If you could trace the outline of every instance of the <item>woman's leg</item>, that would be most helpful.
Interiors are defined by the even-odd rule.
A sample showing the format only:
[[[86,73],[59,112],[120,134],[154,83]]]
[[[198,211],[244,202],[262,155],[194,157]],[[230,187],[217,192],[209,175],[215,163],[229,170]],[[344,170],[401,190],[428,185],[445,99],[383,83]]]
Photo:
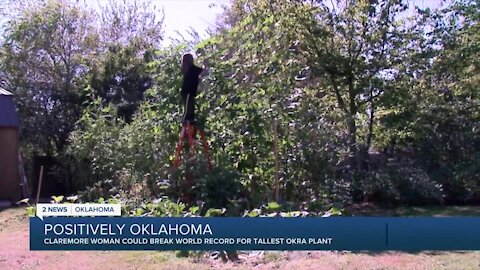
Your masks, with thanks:
[[[188,121],[191,123],[195,122],[194,121],[194,115],[195,99],[193,95],[188,93],[185,99],[185,105],[184,122]]]

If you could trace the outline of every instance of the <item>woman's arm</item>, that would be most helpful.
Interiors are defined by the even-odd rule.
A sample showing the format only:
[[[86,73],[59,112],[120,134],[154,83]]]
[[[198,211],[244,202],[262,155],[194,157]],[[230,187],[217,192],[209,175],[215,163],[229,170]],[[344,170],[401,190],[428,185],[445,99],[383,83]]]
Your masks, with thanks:
[[[205,76],[208,75],[208,62],[206,59],[203,63],[202,70],[199,75],[200,78]]]

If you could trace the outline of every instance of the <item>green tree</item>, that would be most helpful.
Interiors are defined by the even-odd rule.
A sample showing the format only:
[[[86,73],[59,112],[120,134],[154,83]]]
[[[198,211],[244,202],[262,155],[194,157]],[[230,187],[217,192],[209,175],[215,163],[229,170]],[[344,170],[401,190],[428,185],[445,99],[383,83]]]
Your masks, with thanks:
[[[330,6],[323,4],[316,6],[305,5],[295,13],[298,17],[298,30],[301,42],[301,55],[311,70],[312,76],[320,78],[319,88],[335,98],[338,108],[344,113],[348,130],[348,142],[350,154],[355,157],[359,157],[360,143],[366,145],[366,150],[371,146],[372,130],[375,111],[375,99],[392,88],[396,78],[397,66],[407,60],[403,49],[409,41],[405,35],[398,18],[401,12],[405,11],[407,6],[399,1],[360,1],[355,3],[350,1],[337,1]],[[365,140],[359,141],[359,118],[367,124],[362,125]],[[356,165],[361,166],[360,159],[356,158]]]
[[[396,85],[397,91],[388,92],[378,103],[378,118],[379,124],[376,129],[378,147],[385,147],[390,155],[402,157],[410,161],[411,166],[420,166],[432,180],[442,185],[448,202],[456,203],[470,201],[478,197],[478,139],[477,124],[479,120],[478,79],[478,5],[473,1],[458,1],[439,10],[418,10],[415,23],[408,32],[415,37],[404,52],[410,59],[400,65],[399,73],[401,78]]]
[[[319,2],[293,1],[278,1],[274,3],[266,1],[254,1],[243,10],[251,10],[250,14],[238,25],[238,31],[242,33],[242,43],[232,56],[241,55],[242,63],[246,63],[239,74],[249,74],[249,83],[260,86],[272,100],[271,104],[278,104],[282,115],[289,115],[285,109],[292,103],[286,102],[295,95],[294,86],[301,90],[296,93],[305,100],[322,100],[317,106],[333,109],[327,115],[316,112],[316,125],[321,126],[333,120],[345,123],[347,131],[346,141],[353,171],[360,172],[366,170],[367,151],[372,144],[377,100],[388,92],[393,90],[400,77],[398,73],[401,63],[409,60],[404,52],[411,39],[406,33],[406,26],[398,17],[408,7],[400,1],[334,1],[328,4]],[[260,67],[267,73],[274,71],[272,76],[257,76]],[[361,183],[357,181],[356,190],[360,194]],[[288,117],[280,122],[286,125]],[[330,107],[332,100],[337,107]],[[358,175],[352,179],[361,181]],[[297,82],[293,80],[295,71]],[[308,99],[309,95],[316,98]],[[246,72],[246,68],[253,67]],[[245,55],[240,54],[245,50]]]
[[[480,199],[480,184],[478,176],[480,175],[479,153],[480,145],[478,124],[480,120],[480,94],[479,81],[480,63],[478,59],[480,55],[479,42],[480,38],[479,25],[479,6],[477,1],[459,1],[439,11],[429,14],[428,9],[424,14],[431,29],[430,42],[436,45],[438,49],[432,63],[432,69],[420,80],[428,87],[422,91],[423,95],[424,105],[418,108],[414,132],[419,154],[418,158],[428,172],[444,186],[448,201],[457,203]]]
[[[10,5],[9,14],[5,27],[5,39],[2,46],[3,55],[2,78],[5,88],[14,93],[22,124],[21,136],[23,140],[34,145],[37,152],[43,154],[56,154],[64,148],[69,132],[73,130],[75,123],[80,116],[84,78],[89,69],[88,63],[95,53],[98,35],[93,23],[93,17],[89,11],[72,2],[60,0],[52,0],[39,2],[31,1],[27,4],[18,2]]]
[[[97,63],[91,73],[90,83],[92,87],[94,95],[103,98],[105,103],[111,103],[115,105],[119,116],[130,122],[142,99],[146,90],[152,86],[152,79],[147,66],[153,61],[154,51],[158,48],[163,37],[163,16],[158,17],[159,10],[146,1],[117,1],[111,0],[107,5],[102,7],[100,23],[100,56]]]

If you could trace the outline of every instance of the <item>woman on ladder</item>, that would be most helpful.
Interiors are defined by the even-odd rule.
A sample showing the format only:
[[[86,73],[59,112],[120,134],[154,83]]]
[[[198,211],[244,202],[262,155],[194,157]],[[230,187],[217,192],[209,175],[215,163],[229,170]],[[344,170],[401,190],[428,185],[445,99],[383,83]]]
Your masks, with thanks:
[[[183,124],[187,124],[189,123],[193,125],[195,124],[194,114],[195,108],[195,98],[197,93],[198,87],[200,81],[200,77],[206,69],[205,67],[203,68],[199,67],[194,64],[194,60],[192,54],[187,53],[183,55],[181,65],[181,69],[183,74],[183,78],[181,92],[182,100],[184,105],[184,109]]]
[[[204,131],[200,128],[196,126],[195,119],[195,99],[197,92],[200,78],[206,70],[205,66],[201,68],[193,64],[193,56],[190,54],[186,54],[182,56],[181,69],[183,74],[183,78],[181,92],[182,101],[184,106],[184,113],[182,127],[180,133],[179,140],[177,144],[175,158],[173,164],[175,168],[178,168],[181,158],[181,154],[183,146],[183,141],[186,139],[189,143],[191,156],[193,155],[195,147],[195,139],[197,131],[200,133],[200,137],[202,141],[203,152],[207,155],[208,164],[208,168],[212,169],[211,159],[209,153],[209,147],[205,137]]]

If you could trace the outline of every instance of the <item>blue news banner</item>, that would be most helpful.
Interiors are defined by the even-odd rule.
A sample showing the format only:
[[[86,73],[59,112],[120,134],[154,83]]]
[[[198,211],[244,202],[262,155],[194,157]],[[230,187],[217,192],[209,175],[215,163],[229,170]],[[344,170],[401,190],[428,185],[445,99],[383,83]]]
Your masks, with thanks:
[[[379,218],[357,217],[309,218],[172,218],[104,217],[52,217],[41,219],[33,216],[30,220],[30,250],[37,250],[353,250],[370,250],[374,251],[389,250],[411,251],[428,250],[480,250],[480,218]]]

